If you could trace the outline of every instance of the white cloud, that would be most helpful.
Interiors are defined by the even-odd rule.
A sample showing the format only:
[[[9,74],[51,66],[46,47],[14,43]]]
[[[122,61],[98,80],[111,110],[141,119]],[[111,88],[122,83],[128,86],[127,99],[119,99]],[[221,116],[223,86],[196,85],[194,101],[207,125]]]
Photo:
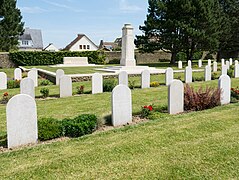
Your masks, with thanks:
[[[18,8],[22,11],[20,12],[32,14],[37,14],[42,13],[48,11],[39,7],[20,7]]]
[[[143,9],[136,5],[129,4],[127,0],[120,0],[119,4],[120,2],[120,10],[126,13],[137,12],[142,10]]]

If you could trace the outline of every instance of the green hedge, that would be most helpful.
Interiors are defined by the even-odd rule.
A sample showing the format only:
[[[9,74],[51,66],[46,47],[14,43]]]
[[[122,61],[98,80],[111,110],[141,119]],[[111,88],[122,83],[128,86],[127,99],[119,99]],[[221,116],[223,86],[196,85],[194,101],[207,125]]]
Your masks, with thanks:
[[[104,64],[105,62],[105,57],[106,57],[104,53],[100,51],[89,51],[79,52],[61,51],[57,52],[39,51],[30,52],[26,51],[18,51],[16,52],[10,52],[10,60],[12,60],[16,65],[21,66],[29,66],[46,65],[63,64],[63,57],[88,57],[88,61],[89,63],[100,64]]]
[[[91,134],[92,132],[96,130],[97,124],[97,118],[95,115],[91,114],[83,114],[78,116],[73,119],[65,119],[61,121],[53,118],[44,118],[39,120],[38,123],[38,138],[43,141],[52,139],[64,136],[67,137],[79,137],[87,134]]]

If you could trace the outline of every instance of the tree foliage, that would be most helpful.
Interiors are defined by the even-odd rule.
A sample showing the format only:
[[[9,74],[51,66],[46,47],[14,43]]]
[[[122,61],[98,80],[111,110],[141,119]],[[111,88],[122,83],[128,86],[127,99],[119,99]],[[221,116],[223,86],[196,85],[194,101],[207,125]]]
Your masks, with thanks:
[[[187,60],[192,59],[193,53],[199,50],[211,50],[216,51],[219,46],[219,38],[222,33],[221,28],[222,24],[222,20],[219,1],[215,0],[149,0],[149,5],[147,18],[144,23],[144,26],[140,26],[140,29],[144,34],[140,36],[137,36],[136,45],[141,51],[146,52],[152,52],[156,50],[169,50],[172,54],[171,63],[175,63],[176,54],[180,52],[185,52],[187,55]]]
[[[12,49],[16,49],[17,48],[19,35],[21,35],[23,32],[23,28],[24,24],[25,23],[21,22],[22,18],[20,10],[17,8],[16,7],[16,0],[0,0],[0,16],[3,16],[3,18],[4,19],[0,20],[0,51],[8,51]]]

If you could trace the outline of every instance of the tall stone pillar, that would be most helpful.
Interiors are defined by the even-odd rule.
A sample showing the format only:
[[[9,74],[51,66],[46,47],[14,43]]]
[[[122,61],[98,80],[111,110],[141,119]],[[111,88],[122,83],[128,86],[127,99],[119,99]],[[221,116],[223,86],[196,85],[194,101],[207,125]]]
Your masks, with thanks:
[[[131,24],[125,24],[123,28],[122,29],[122,39],[121,56],[120,65],[123,66],[136,66],[136,64],[134,50],[135,45],[134,44],[134,39],[133,28]]]

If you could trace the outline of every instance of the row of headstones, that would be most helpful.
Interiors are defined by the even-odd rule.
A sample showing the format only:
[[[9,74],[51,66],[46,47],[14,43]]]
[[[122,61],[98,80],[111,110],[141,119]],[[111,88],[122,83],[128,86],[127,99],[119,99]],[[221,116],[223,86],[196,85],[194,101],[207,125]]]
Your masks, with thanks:
[[[32,79],[34,84],[34,87],[37,87],[38,85],[38,73],[36,68],[32,68],[28,73],[28,78]],[[7,89],[7,77],[6,73],[2,72],[0,72],[0,90],[4,90]],[[14,71],[14,79],[17,80],[21,81],[22,79],[22,72],[20,68],[16,68]]]
[[[33,143],[37,143],[38,136],[37,119],[37,112],[36,103],[34,98],[27,94],[19,94],[10,99],[7,105],[7,130],[8,148],[13,148],[19,146]],[[115,87],[112,92],[111,102],[112,106],[112,122],[113,126],[117,126],[126,124],[132,122],[132,100],[131,91],[128,86],[121,84]],[[184,90],[183,83],[179,80],[173,80],[168,87],[168,112],[171,114],[175,114],[183,112],[184,108]],[[230,103],[230,98],[231,80],[228,75],[221,75],[218,85],[222,92],[221,100],[221,104],[225,104]],[[29,77],[28,80],[31,84],[33,88],[33,82]]]
[[[112,94],[112,122],[114,126],[125,125],[123,124],[131,123],[132,121],[132,103],[131,90],[125,85],[118,85],[113,89]],[[172,80],[168,87],[168,110],[169,114],[175,114],[182,113],[184,110],[184,86],[182,81],[178,80]],[[218,82],[218,87],[221,91],[221,95],[220,100],[221,105],[228,104],[230,103],[231,93],[230,95],[231,87],[231,80],[229,76],[227,75],[221,75]]]
[[[59,68],[56,72],[56,85],[60,85],[60,97],[67,97],[72,96],[72,81],[70,76],[65,75],[64,71],[60,69]],[[92,94],[102,93],[103,91],[103,78],[102,74],[98,73],[94,73],[92,76]],[[150,73],[148,70],[144,70],[141,74],[141,88],[149,88],[150,86]],[[127,72],[123,71],[122,70],[119,74],[118,78],[119,80],[119,84],[123,84],[127,86],[128,86],[128,76]]]
[[[232,64],[233,66],[233,59],[231,58],[230,57],[229,61],[225,61],[225,59],[221,59],[221,64],[223,68],[223,65],[226,65],[228,69],[229,69]],[[216,72],[217,70],[217,63],[215,60],[213,63],[213,72]],[[182,63],[182,61],[178,61],[178,68],[181,69],[183,68]],[[202,60],[198,60],[198,67],[201,68],[202,66]],[[192,63],[190,59],[188,62],[188,67],[192,67]],[[209,58],[208,63],[207,65],[211,67],[212,63],[210,59]],[[238,60],[236,60],[234,62],[236,67],[237,64],[238,66]]]

